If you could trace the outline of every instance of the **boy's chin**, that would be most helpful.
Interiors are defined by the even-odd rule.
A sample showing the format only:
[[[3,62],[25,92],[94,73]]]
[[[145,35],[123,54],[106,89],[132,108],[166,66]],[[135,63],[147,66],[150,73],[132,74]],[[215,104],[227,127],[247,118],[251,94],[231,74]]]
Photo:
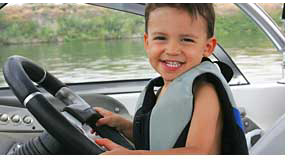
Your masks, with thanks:
[[[163,78],[165,82],[170,82],[177,78],[179,75],[180,74],[176,75],[162,75],[162,79]]]

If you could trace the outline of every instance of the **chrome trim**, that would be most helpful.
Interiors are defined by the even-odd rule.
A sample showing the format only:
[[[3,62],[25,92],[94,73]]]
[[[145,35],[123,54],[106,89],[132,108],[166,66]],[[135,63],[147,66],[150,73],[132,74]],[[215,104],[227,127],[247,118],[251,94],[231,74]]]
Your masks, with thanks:
[[[45,69],[42,70],[44,70],[44,74],[41,80],[35,83],[40,84],[43,82],[44,82],[44,81],[46,78],[47,73]]]
[[[35,92],[33,93],[32,93],[26,97],[23,103],[23,104],[26,108],[27,103],[33,98],[37,95],[43,95],[39,92]]]
[[[284,36],[277,25],[268,15],[261,7],[256,4],[250,3],[236,3],[237,6],[255,22],[262,30],[272,42],[274,44],[278,51],[284,54],[285,50],[285,38]]]

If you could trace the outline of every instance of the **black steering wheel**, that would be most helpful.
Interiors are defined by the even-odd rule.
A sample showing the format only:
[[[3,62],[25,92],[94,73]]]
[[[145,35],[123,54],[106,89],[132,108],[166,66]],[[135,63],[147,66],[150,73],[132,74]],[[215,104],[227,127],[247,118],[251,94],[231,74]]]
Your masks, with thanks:
[[[39,66],[35,64],[30,60],[24,57],[18,56],[10,56],[6,62],[3,69],[3,73],[6,81],[18,99],[32,114],[47,131],[51,135],[60,143],[64,146],[68,146],[75,154],[89,154],[93,155],[105,152],[105,150],[94,143],[94,141],[87,137],[82,128],[83,123],[87,123],[92,127],[96,127],[94,124],[101,116],[94,111],[85,101],[73,92],[62,82]],[[32,81],[36,82],[54,96],[63,102],[67,106],[63,112],[59,112],[41,93],[37,87],[32,82]],[[106,128],[102,129],[108,137],[115,137],[109,134],[117,135],[118,139],[122,141],[118,144],[126,143],[122,146],[130,147],[129,143],[115,130],[107,126]]]

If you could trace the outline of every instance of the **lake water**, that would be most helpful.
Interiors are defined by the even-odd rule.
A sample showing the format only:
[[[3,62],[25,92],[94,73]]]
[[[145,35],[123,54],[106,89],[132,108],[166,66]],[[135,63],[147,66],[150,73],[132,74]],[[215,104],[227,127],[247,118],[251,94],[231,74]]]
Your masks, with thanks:
[[[149,63],[143,47],[142,39],[132,39],[128,40],[117,40],[72,42],[57,44],[46,44],[20,45],[0,46],[0,64],[2,67],[7,57],[13,55],[20,55],[28,58],[41,65],[61,80],[67,83],[116,80],[125,79],[149,78],[157,75],[151,67]],[[258,83],[275,82],[281,79],[282,75],[282,71],[281,67],[283,56],[274,49],[270,48],[227,48],[223,46],[233,59],[249,81],[252,83]],[[0,86],[2,87],[7,85],[3,77],[1,67]]]

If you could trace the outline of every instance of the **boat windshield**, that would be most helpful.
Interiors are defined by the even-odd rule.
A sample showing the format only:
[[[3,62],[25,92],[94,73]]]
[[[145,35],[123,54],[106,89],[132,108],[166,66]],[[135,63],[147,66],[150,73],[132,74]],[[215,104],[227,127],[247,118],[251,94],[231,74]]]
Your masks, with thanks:
[[[87,4],[41,4],[37,3],[33,4],[22,3],[7,5],[0,10],[0,64],[2,67],[8,56],[19,55],[29,58],[66,83],[80,83],[105,81],[143,79],[149,79],[158,76],[149,63],[143,46],[144,18],[138,15]],[[272,66],[274,71],[278,72],[271,79],[280,79],[281,73],[280,65],[282,58],[279,53],[274,57],[276,51],[268,40],[259,29],[255,28],[255,24],[250,22],[243,13],[237,12],[238,8],[233,5],[227,4],[215,4],[217,18],[216,25],[216,34],[219,44],[212,59],[226,62],[234,69],[234,77],[230,85],[249,84],[249,82],[242,73],[241,71],[245,72],[246,76],[257,73],[269,73],[267,65],[257,66],[257,59],[266,55],[273,55],[272,62],[276,62],[276,69]],[[2,75],[2,68],[0,68],[0,87],[8,87]],[[139,14],[142,10],[141,6],[136,5]],[[121,8],[126,9],[120,4],[116,4]],[[254,62],[251,67],[248,62]],[[271,6],[276,8],[276,3]],[[237,66],[232,60],[237,61]],[[274,75],[273,71],[270,75]]]

